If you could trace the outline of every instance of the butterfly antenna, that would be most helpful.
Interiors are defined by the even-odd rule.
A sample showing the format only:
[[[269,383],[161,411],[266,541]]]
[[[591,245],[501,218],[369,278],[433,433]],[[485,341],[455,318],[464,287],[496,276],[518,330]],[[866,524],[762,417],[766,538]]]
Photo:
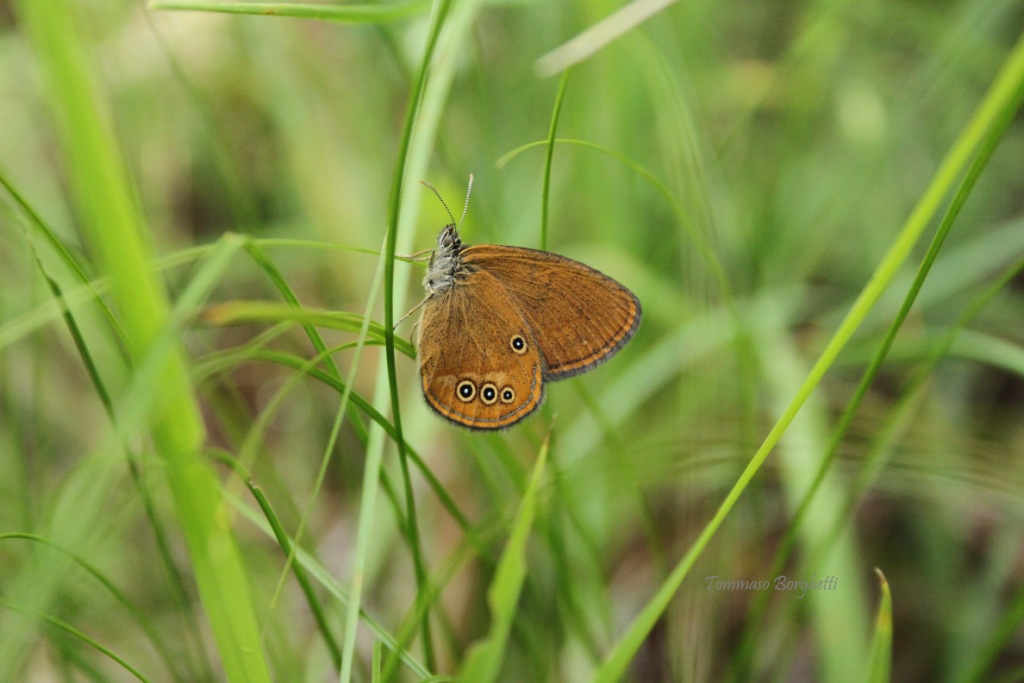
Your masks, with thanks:
[[[474,177],[473,174],[470,174],[469,179],[464,207],[464,209],[458,225],[457,231],[460,231],[468,209],[468,205]]]
[[[425,180],[421,180],[420,183],[429,188],[433,192],[447,212],[451,221],[451,225],[455,225],[454,217],[449,208],[442,197],[439,192],[432,184]]]

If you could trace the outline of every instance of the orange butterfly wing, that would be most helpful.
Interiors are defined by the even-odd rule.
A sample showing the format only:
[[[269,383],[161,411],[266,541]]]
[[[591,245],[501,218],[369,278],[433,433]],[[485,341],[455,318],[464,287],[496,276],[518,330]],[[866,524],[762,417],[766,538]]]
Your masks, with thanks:
[[[479,271],[460,277],[448,290],[435,294],[424,305],[419,334],[419,349],[422,391],[429,406],[443,417],[467,428],[489,430],[509,427],[533,412],[543,402],[544,363],[529,326],[509,292],[490,273]]]
[[[517,247],[490,245],[478,245],[463,249],[460,256],[466,268],[487,273],[495,278],[514,299],[534,336],[546,366],[545,379],[560,380],[587,371],[610,358],[630,340],[638,328],[642,314],[640,302],[633,293],[615,280],[580,262],[547,252]]]

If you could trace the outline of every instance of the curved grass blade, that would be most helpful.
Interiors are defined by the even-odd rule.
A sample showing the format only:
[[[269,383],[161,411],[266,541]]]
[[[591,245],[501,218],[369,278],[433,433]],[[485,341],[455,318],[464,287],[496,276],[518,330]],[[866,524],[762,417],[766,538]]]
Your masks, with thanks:
[[[132,600],[119,589],[96,567],[80,556],[44,538],[34,534],[21,532],[0,533],[0,541],[18,539],[31,541],[42,544],[67,557],[102,585],[125,610],[134,617],[135,622],[159,655],[174,680],[184,680],[176,673],[175,660],[170,651],[165,647],[164,642],[155,631],[150,623],[133,604]]]
[[[487,636],[472,645],[465,659],[458,679],[464,683],[490,683],[496,680],[500,672],[517,605],[526,576],[526,545],[535,514],[537,493],[547,458],[550,436],[547,436],[541,446],[528,487],[525,492],[511,535],[497,567],[493,580],[487,592],[487,599],[491,614],[491,625]]]
[[[192,659],[198,653],[205,656],[205,649],[199,629],[188,608],[190,601],[184,578],[173,559],[165,525],[157,511],[150,490],[143,482],[143,475],[139,468],[138,457],[128,442],[123,441],[121,447],[127,457],[128,468],[146,514],[162,563],[170,578],[175,596],[185,616],[185,628],[192,643],[185,648]],[[111,425],[116,427],[117,419],[113,402],[87,343],[58,283],[47,272],[30,236],[26,235],[39,270],[46,281],[55,300],[60,306],[65,323]],[[155,647],[163,655],[169,671],[174,672],[176,659],[168,655],[159,640],[143,624],[143,628],[152,639]],[[117,322],[109,308],[97,297],[104,309],[110,316],[109,320]],[[102,580],[101,576],[87,564],[86,569]],[[200,660],[209,666],[208,657],[200,656]],[[191,665],[198,668],[204,666],[193,661]],[[123,331],[118,338],[124,340]],[[82,560],[73,556],[82,565]],[[116,333],[121,327],[117,324]]]
[[[538,59],[536,63],[536,72],[542,77],[547,77],[555,74],[585,60],[630,30],[671,5],[677,0],[634,0],[576,36]]]
[[[37,233],[41,234],[49,245],[53,248],[61,260],[75,276],[79,283],[93,290],[94,296],[104,315],[121,346],[121,350],[127,355],[126,340],[124,331],[119,321],[105,301],[98,294],[95,283],[91,282],[84,269],[63,242],[6,177],[1,171],[0,182],[18,205]],[[27,236],[33,252],[37,251],[36,247],[31,238]]]
[[[415,502],[408,464],[408,449],[402,428],[395,349],[395,300],[396,288],[395,257],[402,210],[402,199],[408,168],[417,151],[412,144],[417,122],[424,130],[441,115],[430,108],[422,121],[418,121],[425,99],[428,78],[440,37],[452,4],[450,0],[438,0],[433,7],[431,20],[416,76],[412,82],[388,201],[387,226],[384,253],[384,295],[385,361],[378,378],[378,386],[383,390],[386,386],[394,423],[395,439],[403,482],[406,510],[404,530],[412,551],[412,560],[417,586],[417,601],[422,600],[426,594],[427,577],[420,546]],[[355,645],[355,630],[358,623],[357,612],[362,596],[362,580],[374,512],[376,488],[383,457],[383,441],[371,438],[364,475],[363,497],[360,505],[352,588],[352,602],[346,616],[345,657],[341,681],[347,683],[351,680],[351,660]],[[427,667],[434,668],[434,657],[429,614],[425,614],[420,628]],[[470,13],[475,4],[471,2],[460,5],[461,12]],[[453,30],[453,40],[463,33]],[[424,144],[430,139],[424,135]]]
[[[893,279],[946,196],[988,133],[1019,100],[1024,83],[1024,36],[1009,56],[971,119],[946,156],[931,182],[870,279],[835,332],[790,403],[701,534],[670,575],[609,652],[595,678],[598,682],[609,683],[619,680],[694,564],[807,399]]]
[[[364,316],[343,311],[332,311],[320,309],[298,308],[265,301],[228,301],[209,306],[200,314],[200,320],[205,323],[216,325],[228,325],[254,323],[270,323],[288,321],[297,323],[303,326],[318,326],[359,333],[364,325]],[[385,337],[384,326],[371,320],[368,326],[369,337],[365,343],[383,344]],[[410,358],[415,358],[415,349],[409,340],[395,338],[396,349]]]
[[[136,679],[144,683],[148,683],[148,679],[139,671],[125,660],[103,645],[80,630],[57,618],[48,614],[35,612],[33,616],[50,624],[84,642],[119,665]],[[0,606],[16,611],[27,613],[18,606],[0,597]]]
[[[44,76],[70,178],[82,215],[86,236],[104,272],[109,274],[131,350],[145,360],[161,336],[171,331],[167,293],[149,270],[150,250],[146,228],[132,188],[95,74],[91,70],[93,60],[75,24],[78,8],[66,0],[42,3],[22,0],[17,4]],[[202,459],[201,445],[206,435],[189,381],[182,351],[172,344],[166,351],[150,358],[156,365],[160,402],[145,419],[157,450],[163,458],[175,508],[185,536],[199,591],[228,680],[268,683],[270,679],[246,576],[229,524],[220,513],[222,503],[214,473]],[[18,671],[24,656],[24,643],[6,639],[2,658]]]
[[[360,608],[359,619],[380,642],[392,652],[396,652],[407,668],[421,680],[430,676],[430,672],[407,649],[401,648],[389,630],[370,614]],[[340,584],[330,571],[326,569],[291,539],[294,548],[296,561],[302,564],[313,578],[344,606],[350,606],[352,601],[350,596]],[[262,512],[243,504],[230,493],[226,494],[234,509],[268,536],[273,534],[268,522],[261,516]]]
[[[321,5],[297,3],[219,2],[198,2],[187,0],[157,0],[149,3],[149,8],[156,10],[187,10],[234,14],[289,17],[321,20],[346,23],[382,23],[404,19],[426,11],[430,5],[430,0],[408,0],[400,2],[356,5]]]
[[[778,576],[796,547],[800,530],[862,402],[885,361],[931,270],[951,229],[1019,107],[1024,93],[1021,88],[1015,101],[1011,99],[986,131],[979,148],[948,207],[897,313],[839,419],[813,479],[796,510],[767,575]],[[836,526],[829,534],[832,540],[838,537],[842,526],[850,519],[862,495],[883,465],[881,455],[889,450],[880,446],[871,452],[877,456],[867,460],[847,500],[844,513],[837,518]],[[759,594],[755,602],[744,639],[739,650],[737,671],[740,678],[744,678],[759,635],[761,620],[768,606],[769,594]],[[892,434],[892,425],[899,424],[893,419],[904,414],[904,406],[913,405],[911,400],[890,413],[889,426],[880,434]],[[983,294],[979,302],[965,309],[973,316],[981,307],[999,289],[995,289]],[[917,396],[918,382],[912,381],[905,396]],[[965,328],[971,317],[962,316],[953,330]],[[933,363],[926,362],[914,375],[920,378],[923,368],[931,368]],[[947,337],[943,354],[954,340],[952,335]],[[823,554],[833,544],[827,541],[820,550]],[[932,353],[930,357],[936,363],[941,353]],[[878,444],[887,444],[889,439],[882,439]],[[1012,266],[1009,272],[1017,272]]]
[[[564,99],[568,84],[570,71],[567,69],[562,75],[556,96],[551,118],[544,162],[544,171],[542,183],[541,232],[539,249],[547,251],[547,241],[550,205],[551,170],[556,139],[556,133]]]
[[[881,591],[881,596],[876,621],[875,634],[869,659],[869,666],[866,678],[867,683],[888,683],[891,679],[892,638],[893,634],[892,611],[892,600],[889,585],[884,575],[877,567],[875,571],[879,579]]]

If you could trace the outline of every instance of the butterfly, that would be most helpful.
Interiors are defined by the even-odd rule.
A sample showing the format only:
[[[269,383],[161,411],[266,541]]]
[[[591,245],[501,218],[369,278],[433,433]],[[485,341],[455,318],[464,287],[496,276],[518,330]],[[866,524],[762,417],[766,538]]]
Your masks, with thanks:
[[[423,281],[427,292],[419,325],[418,350],[422,391],[427,403],[438,415],[462,427],[478,430],[496,430],[511,427],[535,411],[544,399],[546,383],[565,379],[593,369],[616,354],[636,333],[643,313],[638,298],[621,283],[582,263],[550,252],[512,246],[463,244],[453,217],[446,204],[451,221],[440,233]],[[442,200],[436,189],[424,182]]]

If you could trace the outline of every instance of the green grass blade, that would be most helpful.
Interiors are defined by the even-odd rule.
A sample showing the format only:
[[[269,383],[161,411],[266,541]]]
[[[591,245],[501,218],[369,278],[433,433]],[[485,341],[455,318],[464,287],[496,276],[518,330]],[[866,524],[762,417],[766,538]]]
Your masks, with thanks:
[[[814,478],[806,489],[777,552],[768,575],[778,576],[796,547],[801,529],[808,519],[821,519],[821,512],[810,513],[812,504],[823,500],[838,501],[835,495],[818,496],[819,490],[823,485],[862,401],[882,368],[896,338],[912,308],[962,208],[1002,138],[1020,103],[1020,94],[1017,101],[1011,101],[987,130],[979,148],[948,207],[897,313],[846,406],[820,459]],[[743,672],[755,650],[760,631],[761,620],[768,605],[770,594],[757,595],[744,640],[739,649],[738,671]],[[817,552],[823,557],[849,520],[859,499],[870,483],[861,476],[862,481],[849,492],[844,512],[836,517]],[[868,460],[862,471],[880,472],[883,463]],[[887,449],[878,449],[879,454]],[[820,557],[812,560],[820,562]]]
[[[527,573],[526,546],[536,509],[537,492],[547,459],[549,440],[545,439],[540,449],[529,484],[524,494],[511,535],[497,567],[493,580],[487,592],[487,599],[491,615],[491,624],[488,634],[470,647],[459,675],[459,680],[465,683],[490,683],[496,680],[500,672],[516,609]]]
[[[129,664],[126,660],[80,630],[60,619],[51,615],[43,613],[37,613],[33,616],[46,622],[64,632],[84,642],[91,647],[116,663],[136,679],[145,683],[149,681],[139,670]],[[20,607],[0,598],[0,606],[13,610],[22,611]]]
[[[246,238],[246,250],[256,263],[270,279],[287,303],[297,311],[301,311],[303,307],[298,298],[280,271],[274,263],[264,252],[256,241]],[[303,326],[310,340],[317,352],[321,354],[326,368],[334,375],[340,378],[340,374],[330,355],[323,355],[327,347],[318,332],[311,322],[304,322]]]
[[[22,210],[36,233],[40,234],[53,249],[60,259],[75,276],[79,283],[87,287],[94,288],[85,271],[64,243],[7,178],[5,174],[0,171],[0,182]],[[124,344],[125,336],[118,320],[107,304],[97,293],[95,298],[111,328],[120,343]],[[28,236],[33,252],[37,251],[35,244]]]
[[[28,239],[39,270],[46,281],[54,298],[60,306],[65,323],[96,393],[112,425],[116,427],[116,418],[114,404],[79,325],[65,299],[59,284],[47,272],[31,238]],[[122,448],[128,457],[129,470],[142,503],[163,563],[176,590],[176,596],[183,609],[189,602],[189,597],[184,585],[184,581],[173,560],[164,523],[158,514],[150,491],[144,484],[137,457],[128,443],[122,443]],[[186,619],[186,625],[194,650],[202,652],[202,639],[198,633],[198,628],[193,619]],[[169,655],[159,639],[151,637],[152,642],[164,659],[169,671],[175,671],[175,659]],[[112,587],[95,571],[86,564],[86,569]],[[112,311],[104,304],[103,308],[114,320]],[[151,636],[151,631],[144,622],[143,629]],[[121,600],[128,607],[127,601]],[[86,563],[76,558],[82,564]]]
[[[395,300],[401,289],[396,283],[407,281],[395,274],[395,258],[399,238],[412,234],[412,220],[416,214],[412,203],[404,204],[403,196],[417,197],[419,184],[408,181],[410,171],[424,170],[433,151],[434,137],[454,75],[456,61],[479,5],[475,2],[460,3],[450,18],[451,1],[440,0],[435,6],[416,76],[412,81],[388,202],[387,233],[383,257],[385,261],[384,293],[385,359],[378,376],[378,395],[387,395],[393,416],[396,442],[406,504],[403,532],[412,551],[412,561],[417,585],[416,614],[422,614],[421,632],[427,665],[433,668],[433,648],[428,611],[418,609],[419,605],[428,598],[427,575],[420,548],[416,508],[407,460],[409,448],[403,435],[394,342]],[[369,525],[374,513],[375,488],[383,456],[383,444],[379,432],[372,435],[368,450],[359,520],[353,588],[353,604],[358,605],[361,598],[363,568],[369,541]],[[350,606],[347,622],[346,648],[354,647],[355,614],[355,608]],[[406,184],[416,186],[417,192],[407,193]]]
[[[290,569],[298,583],[326,647],[336,668],[340,670],[341,660],[341,649],[336,640],[328,622],[327,617],[315,592],[312,583],[301,562],[293,562],[296,547],[288,536],[281,522],[263,491],[250,477],[246,476],[245,479],[251,493],[262,511],[275,539],[283,551]]]
[[[75,27],[75,8],[65,0],[43,3],[21,1],[18,5],[46,78],[72,185],[83,216],[83,225],[103,271],[110,276],[131,349],[138,358],[145,357],[168,324],[168,297],[148,269],[150,249],[144,225],[95,78],[90,69],[92,60]],[[246,573],[239,559],[228,521],[221,513],[222,503],[214,474],[202,458],[203,425],[189,383],[184,360],[179,350],[164,355],[157,376],[162,398],[151,419],[152,438],[167,465],[166,472],[190,553],[200,593],[228,680],[261,682],[271,680],[262,653],[257,622],[248,591]]]
[[[398,653],[401,660],[410,671],[421,679],[425,679],[430,675],[428,670],[407,650],[402,647],[385,626],[364,610],[360,611],[360,619],[381,643],[391,651]],[[346,607],[351,604],[351,597],[339,583],[332,572],[320,564],[303,549],[295,545],[292,539],[296,560],[306,569],[310,576],[328,591],[334,599]],[[227,496],[234,509],[269,537],[274,535],[270,524],[264,517],[262,511],[243,504],[229,492]]]
[[[881,596],[876,619],[875,633],[870,655],[868,659],[869,665],[866,678],[867,683],[889,683],[891,676],[892,641],[893,634],[892,611],[892,599],[888,582],[882,572],[876,568],[881,590]]]
[[[146,616],[123,591],[118,588],[102,571],[81,557],[51,542],[47,539],[28,533],[1,533],[0,541],[11,540],[27,540],[44,545],[59,553],[63,554],[95,579],[133,618],[138,627],[153,647],[158,652],[173,680],[183,680],[176,672],[174,657],[165,645],[151,622]]]
[[[837,329],[793,398],[695,543],[609,652],[594,680],[609,683],[620,678],[691,569],[807,399],[893,279],[946,196],[986,135],[1019,101],[1024,82],[1024,38],[1016,45],[970,121],[952,147],[931,182],[870,279]]]
[[[642,23],[676,2],[676,0],[637,0],[627,4],[537,60],[535,68],[539,76],[548,77],[566,69],[587,59]]]
[[[407,448],[402,431],[396,362],[394,299],[395,295],[395,257],[403,186],[413,132],[437,41],[449,7],[449,1],[440,0],[435,5],[418,74],[411,87],[388,205],[388,228],[383,256],[385,260],[384,283],[385,370],[394,428],[393,436],[397,446],[405,484],[406,502],[406,529],[413,552],[413,561],[419,588],[425,584],[425,575],[419,550],[411,485],[407,469]],[[374,512],[384,444],[377,431],[371,433],[364,476],[363,496],[360,506],[355,559],[350,603],[346,616],[341,683],[351,682],[356,632],[362,597],[363,573],[371,533],[370,528]],[[429,628],[425,619],[424,632],[428,667],[432,669],[432,649],[429,645]]]
[[[256,240],[246,239],[246,251],[270,279],[284,299],[296,311],[302,311],[303,307],[298,298],[274,262],[269,258]],[[326,345],[313,322],[303,322],[302,326],[328,373],[340,380],[341,375],[332,356],[326,353]],[[356,412],[352,406],[347,406],[350,422],[360,442],[365,443],[367,439],[365,425],[359,420]],[[357,349],[357,356],[360,352],[361,346],[365,341],[366,334],[362,331],[368,321],[357,326],[360,333]],[[355,332],[357,328],[349,328]]]
[[[686,233],[696,247],[714,277],[720,293],[729,306],[733,306],[731,289],[725,267],[715,249],[704,233],[699,230],[682,205],[669,188],[648,169],[637,163],[627,156],[607,147],[585,140],[566,138],[557,138],[553,143],[573,145],[594,151],[612,158],[641,177],[663,196]],[[497,167],[502,167],[521,153],[535,147],[548,145],[549,141],[541,140],[524,144],[502,155],[496,163]]]
[[[562,73],[552,113],[547,144],[545,151],[544,170],[542,185],[541,230],[539,249],[547,250],[550,202],[551,171],[556,139],[556,134],[563,103],[569,80],[570,70],[567,69]]]
[[[319,309],[302,308],[265,301],[229,301],[216,304],[205,309],[200,317],[204,323],[218,325],[227,325],[257,323],[273,323],[287,321],[298,323],[308,330],[310,326],[318,326],[351,332],[360,332],[364,323],[364,316],[343,311],[331,311]],[[385,336],[384,326],[371,320],[368,325],[369,338],[366,343],[383,344]],[[415,349],[409,340],[395,338],[396,350],[411,358],[415,358]]]
[[[217,2],[197,2],[185,0],[159,0],[149,3],[149,8],[157,10],[187,10],[234,14],[304,18],[347,23],[381,23],[404,19],[425,12],[430,6],[429,0],[408,0],[403,2],[357,5],[321,5],[297,3]]]

